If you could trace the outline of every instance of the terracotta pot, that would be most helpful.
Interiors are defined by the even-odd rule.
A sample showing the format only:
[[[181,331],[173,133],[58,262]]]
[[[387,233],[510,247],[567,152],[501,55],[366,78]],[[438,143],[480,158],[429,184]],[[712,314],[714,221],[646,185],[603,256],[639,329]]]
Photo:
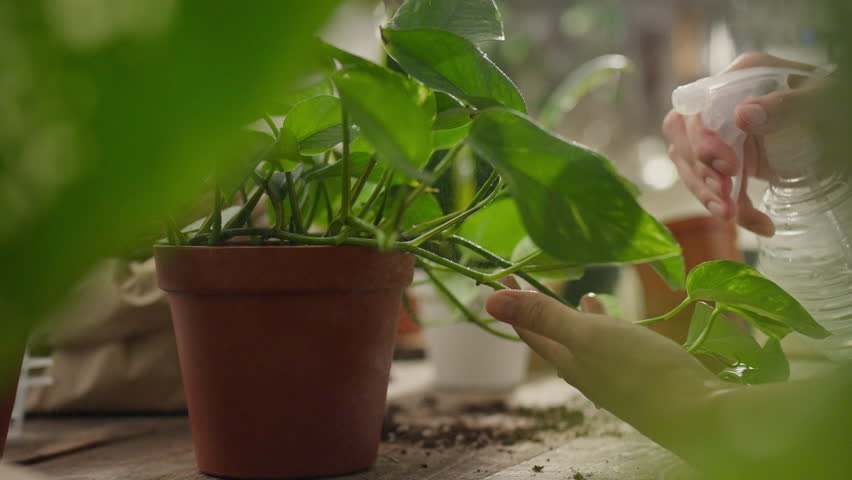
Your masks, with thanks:
[[[198,469],[207,474],[236,478],[283,478],[342,474],[369,468],[376,459],[403,288],[412,282],[414,258],[407,254],[357,247],[239,247],[157,247],[155,253],[160,287],[168,292],[186,393]]]
[[[21,367],[21,355],[17,355],[18,361],[13,365],[11,370],[0,372],[0,458],[2,458],[5,446],[7,435],[9,429],[12,412],[14,406],[19,374]]]
[[[687,272],[699,264],[712,260],[722,259],[742,261],[743,257],[737,246],[736,228],[733,222],[726,222],[711,216],[701,216],[672,221],[665,224],[682,247]],[[687,297],[684,290],[672,291],[651,268],[644,264],[637,266],[644,292],[645,313],[648,318],[667,313]],[[679,343],[683,343],[686,339],[693,307],[691,306],[671,319],[655,324],[651,328],[663,334]]]

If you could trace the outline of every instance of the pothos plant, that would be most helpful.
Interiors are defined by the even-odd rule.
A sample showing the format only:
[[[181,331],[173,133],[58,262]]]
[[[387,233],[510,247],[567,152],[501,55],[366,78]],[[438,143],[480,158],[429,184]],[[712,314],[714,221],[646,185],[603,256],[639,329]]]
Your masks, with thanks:
[[[646,325],[669,318],[694,301],[707,301],[697,307],[685,348],[691,352],[709,354],[728,365],[721,376],[748,384],[786,378],[787,366],[778,341],[793,330],[818,338],[827,334],[792,296],[748,266],[728,261],[708,262],[694,269],[686,279],[680,248],[667,229],[639,206],[635,198],[637,191],[601,154],[548,132],[528,116],[525,100],[511,80],[486,55],[477,44],[504,39],[502,24],[494,0],[407,0],[378,32],[394,67],[379,65],[323,43],[321,56],[306,72],[309,84],[270,103],[284,118],[264,115],[265,132],[251,142],[254,148],[239,173],[231,169],[218,175],[213,212],[206,219],[181,230],[170,221],[167,240],[174,245],[222,245],[237,237],[261,245],[352,245],[410,252],[439,292],[469,321],[496,335],[515,340],[469,310],[452,286],[460,281],[503,289],[501,278],[516,274],[542,293],[566,302],[542,282],[546,278],[577,279],[588,265],[649,263],[673,289],[686,286],[687,299],[669,314],[637,322]],[[463,208],[444,213],[435,197],[434,184],[461,155],[473,155],[489,166],[490,174]],[[770,337],[763,347],[724,314],[737,314]],[[270,226],[254,225],[252,214],[264,198],[270,215]]]

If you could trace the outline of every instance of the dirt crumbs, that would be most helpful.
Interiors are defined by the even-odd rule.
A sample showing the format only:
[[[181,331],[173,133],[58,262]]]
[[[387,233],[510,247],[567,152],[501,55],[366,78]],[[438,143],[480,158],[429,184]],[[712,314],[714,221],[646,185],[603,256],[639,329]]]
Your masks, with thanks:
[[[445,448],[464,446],[478,449],[493,445],[510,446],[523,441],[541,442],[544,432],[565,432],[583,424],[584,420],[582,412],[561,407],[539,409],[516,407],[509,407],[504,401],[492,401],[476,403],[467,403],[448,408],[441,408],[436,398],[428,397],[415,407],[405,408],[397,404],[389,404],[382,431],[382,440],[391,443],[416,445],[426,449]]]

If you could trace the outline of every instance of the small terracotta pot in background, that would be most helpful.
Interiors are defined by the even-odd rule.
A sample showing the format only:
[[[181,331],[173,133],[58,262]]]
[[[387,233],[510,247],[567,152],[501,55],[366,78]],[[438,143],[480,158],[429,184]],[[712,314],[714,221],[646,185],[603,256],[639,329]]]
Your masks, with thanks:
[[[169,294],[198,467],[203,473],[234,478],[275,478],[337,475],[369,468],[376,460],[403,288],[412,281],[414,262],[412,255],[358,247],[250,247],[230,246],[222,247],[155,247],[159,284]]]
[[[714,217],[702,216],[673,221],[665,223],[682,247],[687,273],[696,266],[707,261],[720,259],[743,261],[743,256],[737,245],[736,227],[733,222],[726,222]],[[664,314],[671,310],[686,298],[685,290],[672,291],[658,275],[646,264],[637,266],[644,293],[645,315],[648,318]],[[694,308],[691,306],[670,319],[649,327],[681,344],[686,340],[690,321]]]

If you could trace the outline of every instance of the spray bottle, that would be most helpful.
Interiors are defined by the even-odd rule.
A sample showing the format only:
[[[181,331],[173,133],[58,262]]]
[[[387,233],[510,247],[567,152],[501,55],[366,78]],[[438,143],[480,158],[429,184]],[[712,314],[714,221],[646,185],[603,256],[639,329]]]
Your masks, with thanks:
[[[795,127],[763,137],[772,176],[769,187],[763,199],[762,209],[774,223],[776,232],[772,238],[759,237],[758,270],[791,293],[832,336],[819,340],[802,337],[816,350],[836,361],[852,361],[852,189],[847,171],[838,163],[825,161],[821,147],[815,136],[802,127]],[[811,77],[826,75],[829,69],[812,72],[786,68],[756,67],[707,77],[676,89],[671,96],[675,110],[684,115],[701,114],[702,121],[735,151],[739,161],[739,174],[735,177],[731,195],[736,202],[742,188],[744,171],[743,147],[747,134],[736,126],[734,116],[737,105],[749,99],[788,88],[788,78],[792,75]]]

